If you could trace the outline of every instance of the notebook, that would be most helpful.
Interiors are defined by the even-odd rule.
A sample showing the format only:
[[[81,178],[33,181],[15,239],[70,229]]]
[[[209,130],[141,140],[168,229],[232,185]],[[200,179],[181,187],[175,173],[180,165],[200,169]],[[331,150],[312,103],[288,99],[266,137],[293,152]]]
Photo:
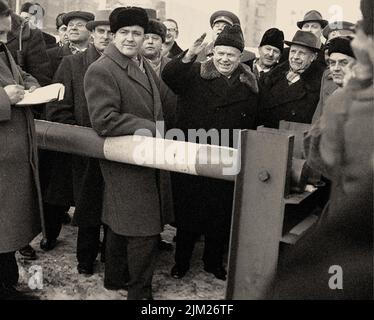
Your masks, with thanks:
[[[54,101],[59,101],[63,100],[65,92],[65,88],[63,84],[59,83],[54,84],[50,85],[44,87],[38,88],[31,93],[26,89],[24,99],[16,104],[17,106],[42,104]]]

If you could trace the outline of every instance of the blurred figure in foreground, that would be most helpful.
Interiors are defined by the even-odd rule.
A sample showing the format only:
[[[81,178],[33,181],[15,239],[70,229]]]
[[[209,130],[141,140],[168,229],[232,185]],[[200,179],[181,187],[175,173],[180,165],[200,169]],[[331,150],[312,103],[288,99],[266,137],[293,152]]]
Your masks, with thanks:
[[[325,212],[320,223],[312,233],[297,244],[286,258],[280,270],[275,286],[275,298],[282,299],[373,299],[373,156],[374,134],[373,114],[374,106],[373,76],[374,56],[373,19],[373,2],[369,0],[361,0],[361,9],[364,19],[358,26],[352,45],[358,63],[353,69],[353,75],[344,88],[329,99],[321,119],[321,130],[319,134],[312,137],[312,141],[308,147],[309,155],[322,173],[331,179],[333,184],[329,207]]]

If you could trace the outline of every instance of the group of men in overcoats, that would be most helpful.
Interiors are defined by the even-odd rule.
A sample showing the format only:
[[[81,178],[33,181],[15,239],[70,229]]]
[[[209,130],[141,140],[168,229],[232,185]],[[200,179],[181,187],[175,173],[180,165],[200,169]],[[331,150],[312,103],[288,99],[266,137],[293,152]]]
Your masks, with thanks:
[[[259,46],[259,57],[246,50],[239,18],[229,11],[215,11],[210,20],[214,37],[210,44],[203,43],[207,35],[203,35],[184,53],[176,43],[179,31],[176,21],[169,19],[163,23],[150,19],[144,9],[136,7],[120,7],[97,18],[89,12],[75,11],[61,16],[56,28],[67,27],[69,41],[47,51],[51,68],[37,80],[43,85],[43,75],[54,76],[53,81],[63,83],[67,91],[63,101],[50,103],[45,107],[45,118],[51,121],[91,127],[102,137],[114,137],[138,134],[141,129],[156,137],[157,122],[166,121],[166,129],[179,128],[188,136],[188,130],[229,130],[229,142],[224,146],[237,147],[234,131],[241,129],[256,129],[260,124],[277,129],[281,120],[305,123],[311,123],[320,100],[322,79],[331,80],[337,86],[343,87],[342,78],[350,69],[339,70],[346,58],[351,68],[354,63],[342,54],[354,59],[354,54],[349,50],[351,38],[342,38],[344,28],[350,29],[344,21],[338,32],[327,23],[317,11],[310,11],[298,25],[299,29],[291,41],[284,41],[283,31],[271,28],[265,33]],[[17,217],[2,225],[4,241],[0,243],[1,274],[0,293],[13,295],[17,279],[17,266],[14,253],[32,240],[39,231],[41,221],[46,235],[40,246],[45,250],[54,249],[61,226],[61,215],[71,204],[76,207],[74,219],[78,226],[77,253],[79,273],[89,275],[94,272],[94,263],[99,253],[101,226],[105,228],[105,272],[104,287],[109,290],[128,290],[128,299],[153,299],[152,280],[160,247],[160,234],[166,224],[174,223],[177,228],[175,262],[170,274],[177,279],[184,277],[189,269],[195,243],[202,234],[205,238],[204,269],[219,279],[226,280],[224,255],[229,240],[234,187],[232,183],[205,178],[173,174],[153,169],[69,155],[49,154],[48,186],[39,183],[38,160],[31,109],[17,107],[16,103],[22,99],[24,90],[39,85],[35,79],[18,68],[6,46],[1,44],[0,65],[2,69],[0,127],[6,152],[1,152],[1,198],[11,202],[1,210],[1,218],[8,216],[9,210],[20,213],[20,218],[26,219],[25,230],[19,230]],[[6,4],[0,0],[0,26],[10,32],[11,12]],[[15,173],[30,178],[21,186],[13,182],[12,171],[6,164],[18,162],[19,166]],[[18,202],[4,193],[14,189],[13,193],[26,201]],[[20,130],[21,141],[11,142],[14,130]],[[321,45],[322,30],[330,43],[329,48]],[[324,58],[325,51],[331,65],[327,74]],[[222,145],[225,138],[219,134],[219,139],[208,143]],[[27,72],[28,60],[21,60]],[[30,34],[37,33],[38,29],[30,29]]]

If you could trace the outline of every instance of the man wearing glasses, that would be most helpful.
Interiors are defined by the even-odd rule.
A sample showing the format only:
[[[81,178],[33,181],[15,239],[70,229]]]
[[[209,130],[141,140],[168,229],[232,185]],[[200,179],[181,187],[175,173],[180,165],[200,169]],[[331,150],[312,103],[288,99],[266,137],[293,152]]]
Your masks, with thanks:
[[[40,156],[41,165],[43,172],[41,179],[42,183],[44,205],[44,209],[46,217],[46,228],[47,238],[40,243],[41,248],[46,251],[52,250],[54,248],[61,229],[62,219],[70,207],[74,205],[73,196],[72,160],[71,155],[49,151]],[[47,51],[50,61],[52,75],[57,76],[56,72],[60,65],[64,57],[77,54],[86,51],[89,45],[90,33],[86,26],[89,21],[93,21],[95,17],[92,13],[80,11],[75,11],[65,14],[62,18],[63,24],[67,26],[67,33],[70,41],[63,46],[50,49]],[[60,80],[53,79],[55,82]]]
[[[54,81],[65,84],[65,98],[61,101],[49,103],[47,106],[47,120],[62,123],[87,127],[91,127],[86,100],[84,92],[84,77],[88,67],[102,55],[104,50],[112,42],[113,36],[110,29],[109,20],[109,11],[100,11],[95,20],[87,23],[87,28],[91,33],[92,41],[87,50],[81,53],[64,57],[59,68],[56,73]],[[99,252],[101,219],[102,197],[103,188],[101,173],[98,160],[90,158],[77,156],[72,156],[72,168],[75,209],[75,221],[79,227],[78,232],[77,247],[78,273],[86,275],[92,275],[94,271],[94,263]],[[56,238],[48,238],[47,246],[51,249],[56,243]]]
[[[83,52],[88,48],[90,33],[86,26],[87,23],[95,19],[95,17],[92,13],[80,11],[74,11],[68,13],[64,15],[62,19],[63,23],[67,26],[67,33],[69,40],[69,44],[64,45],[62,48],[53,48],[47,51],[48,55],[50,59],[53,75],[55,74],[61,62],[63,57],[69,55],[78,53]]]
[[[183,52],[183,51],[179,46],[176,41],[178,37],[179,33],[178,25],[176,21],[172,19],[167,19],[163,22],[167,30],[165,41],[163,44],[163,48],[162,55],[171,59],[176,56]]]

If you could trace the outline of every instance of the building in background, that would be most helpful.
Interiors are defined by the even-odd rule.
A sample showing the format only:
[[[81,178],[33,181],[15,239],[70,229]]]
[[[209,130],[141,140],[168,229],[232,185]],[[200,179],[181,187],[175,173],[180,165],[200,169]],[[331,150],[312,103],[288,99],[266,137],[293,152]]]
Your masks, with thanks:
[[[277,18],[277,0],[240,0],[239,9],[239,13],[243,31],[246,45],[248,47],[258,47],[261,41],[263,35],[266,30],[275,26]]]
[[[89,11],[94,13],[98,11],[100,0],[61,0],[57,1],[47,0],[38,0],[34,1],[26,0],[11,0],[10,2],[12,7],[15,12],[19,13],[20,8],[24,2],[37,2],[45,9],[45,13],[43,30],[47,32],[53,34],[57,34],[56,29],[55,20],[57,15],[62,12],[67,12],[76,10],[80,10]]]
[[[15,12],[19,13],[19,10],[23,3],[28,2],[37,2],[45,9],[45,13],[43,30],[52,34],[56,34],[55,20],[57,15],[62,12],[66,12],[78,10],[82,10],[96,13],[101,10],[113,9],[122,6],[139,6],[148,9],[150,16],[154,18],[165,19],[166,13],[166,8],[165,1],[155,0],[81,0],[33,0],[10,0],[9,2],[12,8]]]
[[[113,9],[122,6],[136,6],[148,9],[148,14],[149,12],[150,17],[155,18],[162,20],[164,20],[166,16],[166,6],[165,1],[155,0],[103,0],[99,2],[101,2],[101,6],[104,6],[106,10],[107,9]]]

